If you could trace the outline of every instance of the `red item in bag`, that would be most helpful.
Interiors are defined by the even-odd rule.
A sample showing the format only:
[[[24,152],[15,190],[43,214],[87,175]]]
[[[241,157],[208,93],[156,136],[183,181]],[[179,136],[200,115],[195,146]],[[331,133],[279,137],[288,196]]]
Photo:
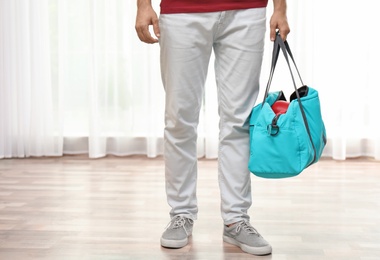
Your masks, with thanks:
[[[273,103],[275,104],[272,105],[272,109],[275,114],[277,115],[281,114],[285,114],[288,108],[289,104],[289,102],[281,100],[279,100]]]

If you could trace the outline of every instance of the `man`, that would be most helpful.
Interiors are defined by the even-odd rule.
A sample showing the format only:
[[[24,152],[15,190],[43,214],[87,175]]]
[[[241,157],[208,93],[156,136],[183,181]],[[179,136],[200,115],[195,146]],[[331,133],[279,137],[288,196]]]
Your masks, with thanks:
[[[180,248],[187,245],[198,212],[196,195],[197,165],[196,139],[199,116],[210,55],[213,49],[215,54],[215,72],[218,91],[218,104],[220,120],[218,167],[221,198],[221,212],[224,223],[223,241],[238,246],[245,252],[256,255],[270,254],[272,249],[268,242],[251,226],[247,212],[251,204],[251,195],[250,174],[247,168],[249,156],[249,131],[248,118],[259,92],[259,79],[263,55],[266,24],[266,12],[267,0],[162,0],[159,20],[151,5],[151,0],[137,0],[136,30],[140,40],[146,43],[160,43],[161,53],[161,73],[166,95],[165,116],[164,147],[166,190],[168,202],[171,207],[171,221],[161,237],[161,246],[171,248]],[[273,0],[274,11],[270,21],[270,39],[274,41],[277,28],[285,41],[289,28],[286,15],[286,0]],[[148,26],[152,25],[156,39],[149,33]]]

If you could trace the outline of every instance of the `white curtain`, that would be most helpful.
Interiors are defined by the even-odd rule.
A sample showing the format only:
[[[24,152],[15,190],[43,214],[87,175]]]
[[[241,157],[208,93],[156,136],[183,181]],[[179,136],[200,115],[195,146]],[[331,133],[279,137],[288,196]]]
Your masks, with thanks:
[[[159,72],[159,46],[142,44],[138,39],[134,29],[136,0],[0,0],[0,158],[39,156],[58,156],[64,154],[87,153],[92,159],[110,154],[120,155],[143,154],[152,157],[162,154],[163,134],[164,94]],[[380,84],[376,76],[380,53],[376,49],[379,37],[374,28],[376,4],[375,0],[356,1],[298,0],[288,2],[288,17],[292,31],[288,38],[304,82],[320,91],[323,113],[328,135],[328,144],[323,155],[340,160],[351,157],[367,156],[380,160],[380,128],[377,115]],[[216,91],[212,60],[206,85],[205,99],[199,127],[198,157],[217,158],[218,120]],[[273,83],[273,90],[283,89],[289,95],[293,89],[285,63],[280,59]],[[261,82],[265,88],[270,64],[271,44],[267,37]],[[153,6],[159,13],[159,0],[153,0]],[[269,0],[268,13],[268,24],[273,6]],[[262,99],[262,92],[258,101]]]
[[[55,116],[52,112],[54,108],[54,90],[51,83],[52,77],[51,73],[50,56],[51,51],[49,37],[48,0],[36,0],[31,2],[27,0],[0,0],[0,7],[0,158],[7,157],[15,157],[51,155],[62,155],[62,133],[57,125]]]

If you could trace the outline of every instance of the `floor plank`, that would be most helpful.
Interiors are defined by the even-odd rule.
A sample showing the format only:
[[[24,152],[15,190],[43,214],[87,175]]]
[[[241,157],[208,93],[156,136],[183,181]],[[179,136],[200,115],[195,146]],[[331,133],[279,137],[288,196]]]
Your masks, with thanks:
[[[102,159],[89,159],[85,156],[65,156],[56,158],[0,159],[0,259],[174,259],[276,259],[280,260],[315,259],[361,259],[365,260],[380,259],[380,163],[369,159],[353,159],[342,162],[325,159],[307,169],[298,177],[280,180],[268,180],[252,176],[253,202],[250,212],[252,223],[273,246],[273,255],[256,257],[243,253],[240,249],[222,242],[222,223],[219,210],[220,199],[217,181],[217,162],[213,160],[199,160],[198,194],[199,214],[190,243],[182,249],[171,250],[160,247],[159,239],[169,219],[164,187],[163,158],[149,159],[141,156],[119,157],[110,156]]]

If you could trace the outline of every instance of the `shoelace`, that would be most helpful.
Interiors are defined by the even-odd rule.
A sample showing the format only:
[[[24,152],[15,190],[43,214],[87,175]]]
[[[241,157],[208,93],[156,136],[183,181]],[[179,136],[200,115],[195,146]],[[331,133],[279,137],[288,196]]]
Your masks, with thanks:
[[[172,228],[173,229],[175,229],[180,228],[185,226],[186,220],[187,219],[190,224],[193,224],[193,220],[192,219],[188,219],[182,216],[177,216],[172,220],[170,221],[167,227],[168,229],[173,221],[174,221]]]
[[[184,226],[186,221],[184,217],[178,216],[174,219],[173,229],[174,227],[174,229],[179,228]]]
[[[241,221],[240,224],[239,222],[236,228],[237,233],[238,232],[242,229],[248,233],[249,234],[255,234],[259,236],[261,236],[256,229],[252,227],[249,223],[250,222],[245,221]]]

